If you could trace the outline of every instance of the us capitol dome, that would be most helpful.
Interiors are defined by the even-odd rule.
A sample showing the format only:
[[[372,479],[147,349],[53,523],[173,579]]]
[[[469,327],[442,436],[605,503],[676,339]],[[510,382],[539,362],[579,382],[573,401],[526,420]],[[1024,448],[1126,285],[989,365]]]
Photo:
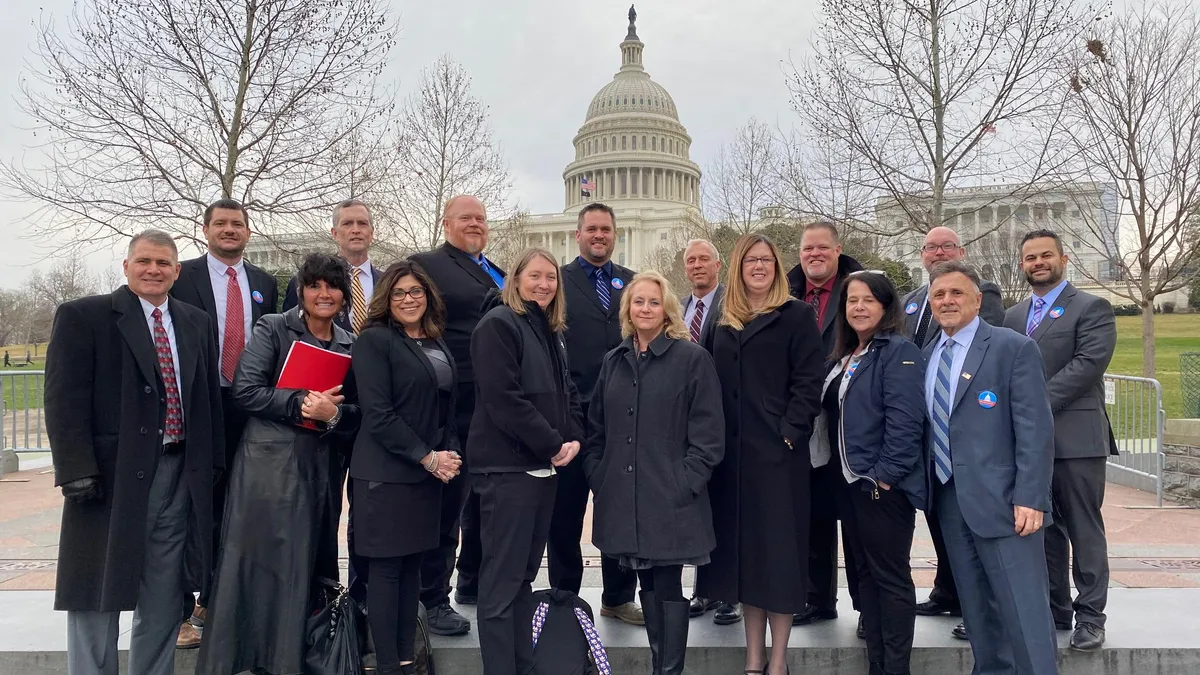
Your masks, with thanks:
[[[573,140],[574,160],[564,168],[564,212],[530,216],[528,223],[528,244],[550,249],[564,264],[579,255],[574,236],[577,214],[582,207],[597,200],[613,207],[617,214],[618,239],[613,258],[617,263],[637,269],[642,266],[644,257],[660,245],[668,244],[671,232],[687,220],[699,218],[701,169],[688,157],[692,140],[680,120],[678,110],[668,91],[650,77],[643,64],[644,45],[636,30],[636,12],[630,7],[628,32],[619,46],[620,67],[611,80],[596,93],[587,108],[584,121]]]

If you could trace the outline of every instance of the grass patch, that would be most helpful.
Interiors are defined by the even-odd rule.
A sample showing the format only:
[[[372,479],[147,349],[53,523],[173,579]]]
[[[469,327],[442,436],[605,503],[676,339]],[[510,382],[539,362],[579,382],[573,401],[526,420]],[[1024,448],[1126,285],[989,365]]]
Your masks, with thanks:
[[[0,392],[3,398],[5,411],[22,410],[43,407],[43,390],[44,378],[40,376],[13,374],[21,372],[18,369],[8,371],[0,371]]]
[[[1163,388],[1164,407],[1168,418],[1177,418],[1185,416],[1180,369],[1180,354],[1187,352],[1200,352],[1200,314],[1160,314],[1155,317],[1155,357],[1157,377]],[[1142,338],[1141,317],[1137,316],[1117,317],[1118,338],[1114,356],[1108,369],[1108,373],[1136,376],[1142,376]],[[1191,383],[1191,387],[1200,387],[1200,381]]]

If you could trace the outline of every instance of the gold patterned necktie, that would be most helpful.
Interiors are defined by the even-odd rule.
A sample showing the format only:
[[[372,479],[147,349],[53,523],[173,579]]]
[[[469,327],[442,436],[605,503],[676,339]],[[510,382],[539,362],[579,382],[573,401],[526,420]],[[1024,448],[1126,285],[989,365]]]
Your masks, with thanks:
[[[367,310],[363,288],[360,281],[361,268],[352,268],[352,300],[351,323],[354,334],[359,334],[365,322]]]

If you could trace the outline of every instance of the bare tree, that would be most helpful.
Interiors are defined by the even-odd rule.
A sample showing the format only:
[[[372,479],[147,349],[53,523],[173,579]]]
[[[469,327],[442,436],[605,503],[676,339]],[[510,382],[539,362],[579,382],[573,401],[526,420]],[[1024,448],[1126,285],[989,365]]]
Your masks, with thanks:
[[[445,202],[457,194],[474,194],[487,208],[490,216],[500,220],[508,218],[514,210],[510,205],[512,182],[498,144],[494,141],[486,107],[472,92],[470,76],[464,68],[446,55],[423,71],[418,91],[406,101],[400,122],[399,169],[404,183],[396,213],[395,230],[400,240],[420,250],[434,248],[442,242],[442,214]]]
[[[705,202],[708,218],[743,233],[751,232],[759,218],[761,209],[775,205],[780,192],[779,185],[781,156],[779,142],[773,129],[752,117],[745,125],[736,131],[731,141],[718,147],[712,163],[705,173]]]
[[[777,205],[784,207],[789,217],[803,221],[822,219],[841,224],[850,230],[869,231],[875,222],[876,193],[869,178],[868,162],[856,154],[843,143],[836,143],[827,138],[822,139],[801,129],[792,129],[786,132],[778,131],[781,149],[777,185]]]
[[[520,254],[530,246],[530,237],[529,214],[522,211],[500,221],[491,223],[487,249],[487,257],[498,264],[501,268],[507,271],[513,270]]]
[[[398,30],[377,0],[230,0],[94,0],[77,4],[64,36],[49,22],[39,27],[35,65],[23,76],[20,108],[33,119],[32,156],[0,167],[0,188],[39,207],[29,220],[42,232],[68,232],[75,247],[95,246],[125,237],[149,222],[182,238],[198,240],[199,218],[206,204],[221,196],[240,199],[254,215],[255,228],[266,233],[275,220],[291,223],[314,210],[324,215],[355,179],[341,153],[352,140],[369,139],[374,145],[354,150],[368,155],[395,151],[383,144],[392,98],[375,85]]]
[[[1000,288],[1004,306],[1009,307],[1028,297],[1030,292],[1028,284],[1021,267],[1021,237],[1002,230],[977,240],[967,246],[967,261],[978,269],[983,279],[995,282]]]
[[[1113,187],[1115,199],[1097,209],[1083,208],[1082,241],[1100,247],[1110,261],[1109,270],[1078,268],[1089,278],[1142,309],[1143,375],[1155,377],[1154,311],[1156,298],[1186,286],[1200,259],[1200,22],[1194,6],[1163,1],[1131,6],[1122,17],[1101,27],[1093,38],[1077,42],[1079,61],[1070,78],[1069,137],[1077,174]]]
[[[1051,175],[1064,156],[1052,139],[1060,123],[1062,64],[1069,43],[1097,13],[1071,0],[821,0],[824,15],[811,58],[788,76],[794,108],[816,143],[827,143],[843,163],[853,158],[866,164],[862,169],[837,172],[831,178],[846,182],[845,189],[865,189],[903,211],[902,228],[921,233],[943,223],[944,191],[949,187],[1004,183],[1012,186],[1010,193],[1022,193]],[[872,234],[899,235],[894,219],[866,227]]]
[[[15,344],[18,340],[23,338],[28,318],[25,305],[22,301],[20,292],[14,290],[0,289],[0,347]]]
[[[82,259],[76,256],[69,256],[45,272],[36,269],[26,281],[26,287],[39,301],[54,309],[63,303],[96,293],[99,280],[89,272]]]

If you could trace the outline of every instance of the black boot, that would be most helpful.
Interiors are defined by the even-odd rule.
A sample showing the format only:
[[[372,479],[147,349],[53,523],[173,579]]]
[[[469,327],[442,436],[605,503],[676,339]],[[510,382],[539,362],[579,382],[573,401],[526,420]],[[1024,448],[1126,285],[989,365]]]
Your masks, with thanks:
[[[662,625],[662,619],[654,591],[641,591],[639,595],[645,620],[645,627],[651,652],[652,666],[651,675],[661,675],[662,671],[661,653]]]
[[[685,601],[661,602],[662,666],[662,675],[680,675],[684,672],[685,658],[690,621],[689,610],[689,603]]]

